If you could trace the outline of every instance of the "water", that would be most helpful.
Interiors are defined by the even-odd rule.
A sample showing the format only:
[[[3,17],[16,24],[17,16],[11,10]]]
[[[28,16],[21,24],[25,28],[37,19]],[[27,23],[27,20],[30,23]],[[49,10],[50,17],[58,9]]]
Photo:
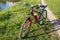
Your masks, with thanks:
[[[6,9],[8,7],[13,5],[15,3],[11,2],[0,2],[0,11]]]

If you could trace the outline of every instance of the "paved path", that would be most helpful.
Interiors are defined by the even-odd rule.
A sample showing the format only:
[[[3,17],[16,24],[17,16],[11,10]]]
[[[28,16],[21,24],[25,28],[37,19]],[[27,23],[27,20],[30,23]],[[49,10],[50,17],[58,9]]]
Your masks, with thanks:
[[[46,8],[48,15],[47,13],[48,17],[48,18],[51,22],[51,25],[52,23],[55,28],[56,30],[57,28],[56,34],[58,35],[59,39],[60,40],[60,20],[54,17],[53,13],[47,8],[49,7]],[[44,0],[40,0],[40,3],[44,5],[46,5],[45,1]]]

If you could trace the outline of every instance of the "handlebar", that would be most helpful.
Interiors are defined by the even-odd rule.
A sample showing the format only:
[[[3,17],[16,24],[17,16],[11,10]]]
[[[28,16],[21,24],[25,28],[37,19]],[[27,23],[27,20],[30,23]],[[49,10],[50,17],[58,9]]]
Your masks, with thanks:
[[[41,6],[37,5],[36,6],[26,3],[27,2],[22,3],[26,6],[31,6],[31,8],[37,7],[35,8],[37,9],[41,8],[40,7],[44,9],[48,6],[46,5],[39,5]]]

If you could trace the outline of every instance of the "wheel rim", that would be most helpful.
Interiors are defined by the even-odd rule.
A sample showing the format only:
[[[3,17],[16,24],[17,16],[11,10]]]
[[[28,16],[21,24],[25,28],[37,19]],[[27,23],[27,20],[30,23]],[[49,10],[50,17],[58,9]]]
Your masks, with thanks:
[[[47,16],[47,11],[45,10],[44,9],[43,14],[43,15],[46,20]]]
[[[40,24],[44,24],[44,18],[41,14],[40,20]]]
[[[27,30],[23,28],[22,27],[21,34],[20,33],[21,37],[25,37],[26,33],[27,35],[28,30]]]
[[[27,24],[30,24],[28,20],[27,22],[23,23],[22,27],[21,25],[20,34],[21,39],[22,38],[26,37],[29,30],[28,27],[29,25]],[[25,23],[26,27],[23,26]]]

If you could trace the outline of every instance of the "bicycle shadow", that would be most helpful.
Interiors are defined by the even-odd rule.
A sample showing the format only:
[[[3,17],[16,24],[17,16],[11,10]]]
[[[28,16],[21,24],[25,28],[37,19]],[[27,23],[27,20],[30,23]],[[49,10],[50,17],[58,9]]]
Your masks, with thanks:
[[[57,20],[52,20],[51,23],[53,26],[57,28],[60,27],[60,19],[55,19]]]
[[[50,33],[54,32],[60,29],[60,27],[56,25],[60,25],[60,20],[59,19],[53,20],[52,21],[46,21],[49,22],[48,24],[45,24],[45,27],[42,27],[38,29],[35,29],[28,33],[32,33],[41,29],[44,29],[45,32],[44,33],[40,33],[40,34],[34,35],[34,34],[32,36],[29,36],[25,38],[32,38],[33,36],[34,40],[36,40],[37,37],[40,36],[44,35],[44,34],[47,34],[48,36],[50,36]],[[49,26],[53,27],[51,30],[47,28]],[[48,25],[51,22],[51,25]],[[50,30],[48,33],[47,30]],[[55,25],[57,29],[55,29]],[[54,26],[54,27],[53,26]]]

